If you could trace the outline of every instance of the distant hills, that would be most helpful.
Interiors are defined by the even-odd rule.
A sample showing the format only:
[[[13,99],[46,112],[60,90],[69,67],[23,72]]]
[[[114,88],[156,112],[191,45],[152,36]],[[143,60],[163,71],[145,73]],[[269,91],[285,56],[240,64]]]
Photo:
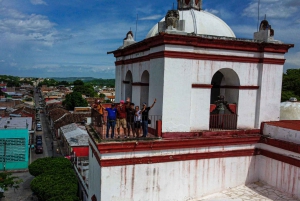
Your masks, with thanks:
[[[89,77],[51,77],[48,79],[53,79],[59,82],[61,81],[65,81],[70,82],[70,83],[75,81],[76,80],[82,80],[84,82],[88,82],[94,80],[98,79],[97,78]]]
[[[114,87],[115,85],[115,79],[104,79],[100,78],[86,77],[64,77],[66,78],[58,77],[53,77],[48,79],[52,79],[58,82],[65,81],[72,83],[77,80],[81,80],[85,83],[93,85],[101,86]]]

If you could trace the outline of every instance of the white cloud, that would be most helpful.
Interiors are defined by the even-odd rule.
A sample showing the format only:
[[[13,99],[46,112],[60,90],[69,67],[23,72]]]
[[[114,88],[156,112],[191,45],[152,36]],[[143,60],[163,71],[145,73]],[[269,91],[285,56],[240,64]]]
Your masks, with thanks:
[[[30,0],[30,2],[34,5],[47,5],[47,3],[42,0]]]
[[[279,0],[261,0],[260,9],[260,14],[262,18],[265,14],[266,14],[268,18],[288,18],[292,16],[298,11],[298,7],[294,5],[299,3],[293,0],[287,0],[283,1]],[[256,0],[252,0],[252,1],[248,6],[243,12],[243,16],[252,17],[257,18],[258,14],[258,1]]]
[[[215,15],[219,14],[219,11],[214,9],[205,9],[205,11],[211,13]]]
[[[145,17],[138,19],[141,20],[159,20],[164,16],[158,15],[152,15],[150,16]]]

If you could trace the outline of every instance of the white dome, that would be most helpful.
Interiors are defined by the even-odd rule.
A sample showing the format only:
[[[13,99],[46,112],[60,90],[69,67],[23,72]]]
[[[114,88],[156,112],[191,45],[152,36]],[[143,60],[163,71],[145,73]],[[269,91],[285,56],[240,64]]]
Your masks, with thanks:
[[[295,102],[285,101],[287,102],[282,102],[280,106],[280,120],[300,120],[300,102]]]
[[[222,36],[235,38],[236,37],[234,33],[228,25],[222,20],[216,16],[203,10],[199,11],[192,9],[188,10],[179,11],[180,16],[180,20],[185,20],[185,32],[188,33],[192,33],[206,35]],[[146,37],[147,38],[155,36],[158,32],[158,24],[156,24],[149,32]],[[161,21],[165,21],[164,17]]]

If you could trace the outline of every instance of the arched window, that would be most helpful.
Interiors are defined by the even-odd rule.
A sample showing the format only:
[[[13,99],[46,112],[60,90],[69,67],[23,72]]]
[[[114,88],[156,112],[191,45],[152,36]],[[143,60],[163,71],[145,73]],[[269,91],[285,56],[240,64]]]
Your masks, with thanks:
[[[146,69],[142,74],[141,79],[141,93],[140,102],[141,104],[145,102],[146,102],[148,106],[149,94],[149,73]]]
[[[125,98],[124,96],[125,100],[128,96],[131,100],[132,98],[132,80],[133,82],[132,74],[130,70],[128,70],[126,74],[124,82],[125,86]]]

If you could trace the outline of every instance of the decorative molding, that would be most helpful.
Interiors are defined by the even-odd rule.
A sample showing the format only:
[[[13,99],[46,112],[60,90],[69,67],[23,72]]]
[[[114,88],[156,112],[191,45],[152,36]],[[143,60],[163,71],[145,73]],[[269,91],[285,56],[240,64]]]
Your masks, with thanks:
[[[165,51],[160,51],[162,52],[158,52],[150,54],[149,55],[131,59],[125,60],[116,61],[115,64],[117,66],[130,64],[143,62],[153,60],[151,59],[166,58],[177,58],[186,59],[201,60],[222,61],[231,62],[250,63],[254,63],[273,64],[282,65],[285,63],[285,59],[265,58],[242,57],[236,56],[221,55],[203,54],[193,53],[187,52]]]
[[[240,134],[238,138],[236,136],[226,135],[225,131],[222,138],[194,138],[199,135],[200,137],[201,133],[193,132],[189,133],[163,133],[163,138],[173,138],[173,140],[162,140],[144,141],[122,142],[118,142],[102,143],[96,144],[100,153],[101,154],[110,153],[114,153],[144,151],[154,150],[177,149],[201,147],[226,146],[231,145],[253,144],[257,143],[260,139],[260,135],[256,134],[249,135],[245,134],[244,135]],[[188,140],[190,134],[193,138]],[[239,133],[233,135],[237,135],[243,131],[237,132],[235,133]],[[177,139],[180,138],[180,140]]]
[[[255,149],[248,149],[246,150],[222,151],[216,152],[197,153],[189,154],[183,154],[179,155],[179,154],[160,156],[147,157],[135,158],[113,159],[107,159],[101,160],[100,166],[103,167],[121,166],[130,165],[145,164],[162,163],[179,161],[196,160],[209,159],[218,158],[237,157],[250,156],[254,156],[255,154]]]
[[[207,48],[229,50],[241,51],[252,52],[256,52],[260,53],[265,52],[276,53],[280,53],[284,54],[284,53],[288,52],[289,48],[294,47],[294,44],[283,44],[265,43],[255,42],[252,40],[240,40],[231,38],[227,40],[220,37],[215,37],[209,38],[198,36],[193,36],[177,35],[164,33],[160,33],[159,35],[146,39],[140,42],[134,44],[123,49],[119,49],[112,52],[108,52],[108,54],[113,53],[115,57],[127,56],[128,55],[135,54],[140,52],[149,51],[151,48],[168,44],[173,45],[191,46],[201,48]]]
[[[261,149],[259,149],[257,153],[259,155],[261,155],[278,161],[292,165],[297,167],[300,168],[300,160],[298,159],[293,158],[285,155],[283,155],[276,153]]]
[[[192,88],[200,88],[211,89],[213,86],[214,85],[206,84],[192,84]]]
[[[260,142],[261,143],[268,145],[285,150],[293,152],[300,154],[300,144],[298,144],[277,139],[264,137],[262,135]]]

